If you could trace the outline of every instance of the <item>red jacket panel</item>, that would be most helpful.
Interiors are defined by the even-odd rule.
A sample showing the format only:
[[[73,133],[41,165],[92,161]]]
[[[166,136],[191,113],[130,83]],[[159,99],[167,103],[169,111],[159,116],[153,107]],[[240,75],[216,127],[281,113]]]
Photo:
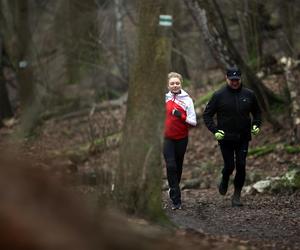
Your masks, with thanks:
[[[189,125],[196,126],[196,117],[192,100],[187,93],[182,89],[180,94],[174,94],[170,92],[166,94],[166,111],[165,126],[164,137],[172,139],[181,139],[188,136]],[[181,118],[176,117],[172,113],[175,108],[182,113]]]

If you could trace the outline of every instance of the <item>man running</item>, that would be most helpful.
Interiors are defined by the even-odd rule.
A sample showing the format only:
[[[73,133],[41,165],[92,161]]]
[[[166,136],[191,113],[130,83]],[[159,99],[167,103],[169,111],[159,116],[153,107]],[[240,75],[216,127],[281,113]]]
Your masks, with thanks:
[[[254,135],[258,134],[260,130],[261,120],[261,112],[255,95],[253,91],[244,87],[241,82],[241,73],[239,69],[235,67],[228,69],[226,75],[226,85],[214,93],[207,105],[204,112],[203,117],[205,123],[207,127],[214,135],[218,141],[224,162],[224,167],[222,171],[222,177],[219,186],[219,193],[224,196],[227,192],[229,179],[235,168],[236,172],[234,180],[234,193],[232,197],[232,207],[243,205],[240,199],[242,189],[244,185],[246,172],[245,168],[249,142],[251,139],[251,133]],[[216,125],[213,119],[214,115],[218,116]]]

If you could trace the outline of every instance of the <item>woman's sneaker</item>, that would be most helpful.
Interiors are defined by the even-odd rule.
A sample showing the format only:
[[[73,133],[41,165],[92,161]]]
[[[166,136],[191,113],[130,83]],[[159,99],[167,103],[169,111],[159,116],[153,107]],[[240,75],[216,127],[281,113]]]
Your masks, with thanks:
[[[176,209],[181,210],[182,210],[182,206],[179,202],[179,204],[173,204],[172,206],[172,210],[178,210]]]

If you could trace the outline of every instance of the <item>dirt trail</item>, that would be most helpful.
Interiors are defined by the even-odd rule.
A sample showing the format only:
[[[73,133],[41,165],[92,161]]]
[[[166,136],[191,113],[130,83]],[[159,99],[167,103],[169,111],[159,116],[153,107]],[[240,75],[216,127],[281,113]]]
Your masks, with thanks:
[[[290,196],[280,195],[282,196],[256,195],[243,197],[244,205],[242,208],[231,208],[230,193],[223,197],[218,194],[216,189],[193,190],[184,190],[182,194],[183,196],[183,209],[172,211],[166,191],[163,195],[166,212],[171,220],[181,228],[186,229],[191,229],[210,236],[228,238],[259,249],[300,249],[300,192]]]

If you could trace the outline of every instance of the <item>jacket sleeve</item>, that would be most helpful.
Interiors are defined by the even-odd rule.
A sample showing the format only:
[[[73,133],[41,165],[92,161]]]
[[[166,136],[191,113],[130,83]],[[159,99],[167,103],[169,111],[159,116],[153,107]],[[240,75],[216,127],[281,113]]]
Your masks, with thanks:
[[[203,114],[203,118],[204,122],[207,127],[212,133],[216,133],[218,129],[213,119],[213,118],[217,111],[217,98],[216,94],[214,94],[206,106],[206,107]]]
[[[187,115],[185,121],[187,123],[190,125],[195,126],[197,125],[196,116],[196,114],[194,108],[193,100],[190,98],[188,107],[187,108]]]
[[[257,98],[256,97],[254,93],[253,94],[253,101],[251,109],[251,113],[253,117],[252,122],[252,126],[255,125],[259,127],[260,127],[262,122],[261,115],[261,110],[258,104]]]

